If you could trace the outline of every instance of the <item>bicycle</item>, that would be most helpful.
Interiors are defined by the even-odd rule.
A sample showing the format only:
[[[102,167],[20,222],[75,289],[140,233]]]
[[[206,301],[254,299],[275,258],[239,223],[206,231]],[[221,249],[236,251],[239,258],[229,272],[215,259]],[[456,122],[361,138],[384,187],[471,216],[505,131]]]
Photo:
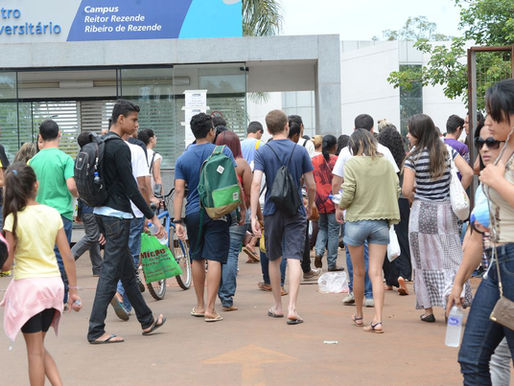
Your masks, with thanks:
[[[178,238],[176,234],[176,227],[173,222],[173,218],[170,214],[168,208],[173,200],[174,190],[173,187],[170,192],[162,198],[161,202],[163,211],[161,212],[159,207],[157,215],[166,231],[168,238],[168,246],[180,267],[183,274],[175,276],[176,281],[183,290],[189,289],[192,281],[191,264],[188,241],[183,241]],[[162,300],[166,292],[166,279],[164,279],[159,281],[146,284],[150,294],[155,300]]]

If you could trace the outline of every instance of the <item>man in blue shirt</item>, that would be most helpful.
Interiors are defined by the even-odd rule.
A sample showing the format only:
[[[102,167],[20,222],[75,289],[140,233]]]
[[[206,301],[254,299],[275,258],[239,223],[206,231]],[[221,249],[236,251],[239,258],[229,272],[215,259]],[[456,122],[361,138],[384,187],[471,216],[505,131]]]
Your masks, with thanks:
[[[181,213],[186,185],[188,190],[185,219],[175,218],[177,236],[184,241],[186,235],[184,226],[185,222],[191,252],[192,266],[192,276],[198,304],[191,310],[191,315],[197,317],[204,317],[206,322],[213,322],[223,320],[223,317],[216,312],[215,303],[221,276],[221,267],[227,260],[230,242],[229,230],[230,222],[230,217],[226,216],[216,220],[211,219],[200,206],[198,187],[202,164],[212,153],[216,146],[213,143],[216,133],[210,116],[201,112],[191,118],[190,127],[196,139],[195,144],[190,145],[184,153],[177,159],[175,169],[175,184],[174,213]],[[207,306],[204,301],[205,271],[205,260],[208,260],[207,285]],[[236,164],[230,149],[225,146],[224,153],[233,160],[234,168]],[[240,216],[244,219],[245,213]]]
[[[297,187],[299,197],[302,197],[301,190],[301,180],[303,176],[308,193],[308,204],[306,209],[300,205],[296,214],[292,216],[288,216],[277,209],[269,197],[271,189],[267,189],[263,214],[266,249],[269,260],[269,274],[275,304],[268,310],[268,317],[283,317],[281,298],[280,275],[280,264],[282,257],[287,259],[289,274],[289,291],[290,295],[288,309],[287,324],[298,324],[304,322],[296,310],[296,306],[300,282],[302,275],[301,263],[305,241],[306,218],[310,217],[316,191],[312,162],[305,148],[298,145],[288,139],[289,128],[287,116],[281,110],[274,110],[266,115],[266,123],[268,131],[274,139],[266,145],[259,148],[255,154],[255,167],[251,191],[251,221],[254,234],[260,234],[260,226],[256,216],[262,176],[265,173],[267,186],[272,187],[276,175],[281,166],[286,165]]]
[[[249,164],[253,172],[254,166],[254,161],[255,151],[263,144],[261,140],[263,133],[263,127],[261,123],[257,121],[253,121],[249,123],[247,130],[247,138],[241,142],[241,149],[243,157]]]

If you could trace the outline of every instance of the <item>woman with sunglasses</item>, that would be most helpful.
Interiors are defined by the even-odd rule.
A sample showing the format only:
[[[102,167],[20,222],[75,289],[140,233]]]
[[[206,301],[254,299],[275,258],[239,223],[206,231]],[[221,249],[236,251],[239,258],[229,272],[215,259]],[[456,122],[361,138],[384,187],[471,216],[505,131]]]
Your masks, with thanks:
[[[452,148],[447,146],[441,141],[431,118],[423,113],[411,117],[408,122],[408,139],[415,148],[409,154],[404,163],[402,192],[412,203],[409,222],[409,243],[414,276],[414,285],[417,309],[424,309],[424,313],[420,316],[421,321],[432,323],[436,321],[432,307],[445,307],[445,295],[449,290],[462,258],[462,251],[457,218],[452,210],[450,201],[451,163],[452,158],[462,177],[461,182],[464,188],[468,187],[472,178],[472,170],[463,158]],[[467,285],[467,298],[471,301],[471,288]]]
[[[465,385],[477,384],[484,385],[491,385],[491,379],[489,363],[494,351],[504,337],[506,337],[512,355],[514,351],[514,331],[498,323],[492,321],[489,317],[500,296],[499,281],[497,270],[499,268],[504,297],[514,301],[514,134],[514,78],[500,82],[489,88],[486,94],[486,107],[488,115],[486,121],[494,140],[501,142],[498,158],[487,165],[480,173],[480,180],[484,188],[484,192],[488,200],[489,217],[490,221],[489,228],[493,245],[493,260],[490,268],[477,290],[468,318],[458,359],[460,363]],[[467,273],[464,267],[456,281],[457,285]],[[479,265],[476,256],[473,262],[465,262],[465,266]],[[497,143],[486,137],[485,144],[490,143],[493,148]],[[457,304],[459,300],[455,293],[459,290],[454,288],[453,300]]]
[[[470,221],[471,225],[468,229],[465,238],[463,246],[463,260],[455,279],[453,287],[447,303],[447,316],[452,306],[461,304],[460,296],[464,283],[469,279],[480,260],[487,266],[491,257],[491,246],[489,238],[489,233],[486,227],[489,227],[489,213],[487,200],[483,192],[483,185],[478,185],[475,195],[475,207],[472,212]],[[479,153],[477,160],[482,171],[487,165],[494,163],[500,152],[500,146],[504,142],[496,140],[492,137],[489,125],[484,125],[481,129],[476,131],[474,143]],[[491,378],[492,383],[496,385],[508,385],[510,382],[510,366],[511,356],[506,339],[503,339],[492,356],[490,362]]]

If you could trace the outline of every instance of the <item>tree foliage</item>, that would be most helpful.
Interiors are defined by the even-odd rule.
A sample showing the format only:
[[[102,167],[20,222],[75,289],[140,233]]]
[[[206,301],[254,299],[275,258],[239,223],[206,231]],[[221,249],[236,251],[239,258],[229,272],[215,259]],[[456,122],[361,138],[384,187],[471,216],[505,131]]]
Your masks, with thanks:
[[[455,0],[456,5],[460,7],[460,18],[459,27],[463,32],[463,37],[453,37],[448,44],[442,45],[431,43],[427,37],[418,38],[414,46],[420,51],[430,55],[430,59],[420,72],[409,69],[392,72],[387,79],[394,87],[404,87],[408,89],[417,82],[425,85],[443,85],[444,94],[451,99],[459,97],[463,100],[467,101],[467,79],[466,42],[471,40],[475,45],[488,46],[505,46],[514,44],[514,0]],[[499,52],[489,52],[477,54],[478,100],[478,107],[482,109],[484,92],[491,84],[510,76],[511,64],[510,54]]]
[[[402,28],[399,30],[383,30],[383,36],[388,40],[402,40],[415,41],[419,39],[425,39],[433,41],[449,40],[448,36],[437,32],[437,24],[429,21],[427,17],[423,16],[418,16],[416,17],[409,17]]]
[[[282,23],[281,8],[277,0],[242,0],[243,26],[243,36],[269,36],[278,34],[281,28]]]

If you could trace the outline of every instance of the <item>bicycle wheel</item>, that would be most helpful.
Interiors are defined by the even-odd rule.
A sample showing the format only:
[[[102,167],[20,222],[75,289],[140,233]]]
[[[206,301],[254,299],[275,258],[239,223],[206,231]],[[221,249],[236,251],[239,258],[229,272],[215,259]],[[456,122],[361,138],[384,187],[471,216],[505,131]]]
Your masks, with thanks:
[[[166,291],[166,279],[165,279],[150,283],[146,283],[146,285],[151,296],[156,300],[161,300],[164,298]]]
[[[182,289],[186,290],[190,287],[192,279],[191,266],[191,262],[189,252],[189,248],[186,241],[185,243],[177,237],[175,232],[170,229],[172,236],[169,240],[169,246],[172,251],[174,256],[182,271],[182,274],[175,276],[177,282]]]

